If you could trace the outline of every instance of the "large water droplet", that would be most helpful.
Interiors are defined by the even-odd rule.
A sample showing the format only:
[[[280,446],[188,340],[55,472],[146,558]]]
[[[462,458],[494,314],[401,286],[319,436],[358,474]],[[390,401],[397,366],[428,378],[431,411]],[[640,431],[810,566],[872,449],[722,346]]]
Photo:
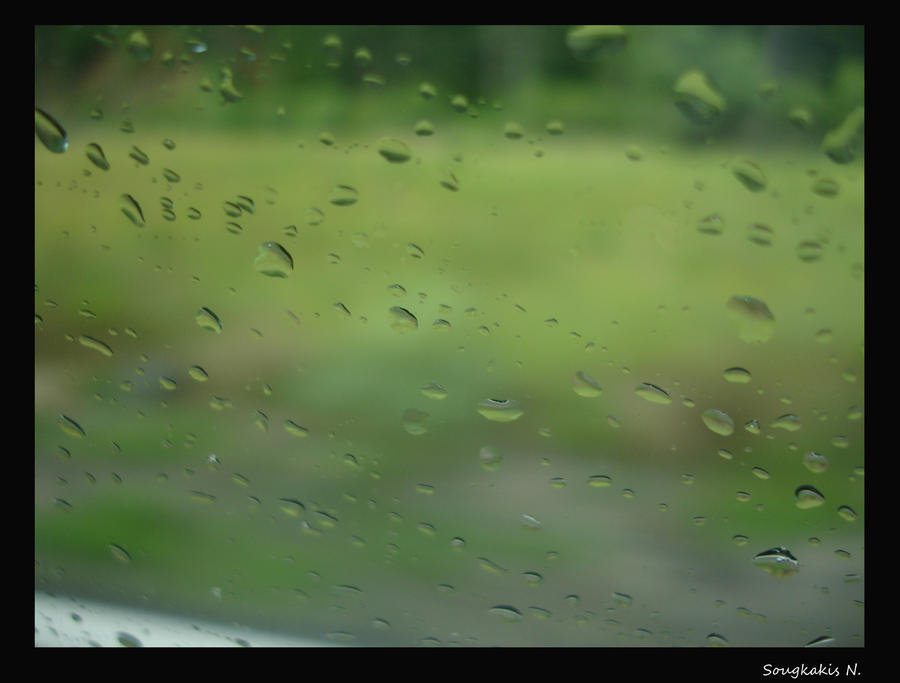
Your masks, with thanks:
[[[418,320],[411,312],[404,308],[397,306],[389,308],[389,314],[390,326],[395,332],[402,333],[413,332],[418,329]]]
[[[489,614],[502,620],[509,623],[517,623],[522,621],[523,617],[520,611],[514,607],[506,605],[499,605],[491,608],[490,607]]]
[[[737,323],[739,328],[738,335],[741,340],[748,343],[760,343],[768,341],[774,335],[774,317],[768,307],[763,301],[747,296],[734,296],[727,302],[727,307],[733,318]]]
[[[201,307],[195,315],[195,321],[199,326],[217,333],[222,332],[222,324],[216,313],[205,307]]]
[[[436,400],[442,400],[446,398],[448,394],[447,390],[439,384],[431,382],[423,386],[420,391],[426,397]]]
[[[289,276],[293,269],[293,260],[289,252],[281,245],[273,241],[269,241],[259,245],[254,263],[254,266],[257,272],[270,277],[285,278]]]
[[[131,194],[123,194],[120,199],[120,208],[123,214],[137,227],[143,227],[145,223],[143,212],[137,200]]]
[[[566,44],[576,59],[587,61],[595,61],[622,51],[627,44],[627,34],[623,26],[603,25],[587,25],[574,27],[568,32],[565,40]]]
[[[732,383],[736,383],[745,384],[750,382],[752,378],[750,373],[746,369],[739,367],[732,367],[725,370],[723,374],[724,379]]]
[[[701,419],[708,429],[723,436],[730,436],[734,430],[734,421],[728,414],[723,411],[715,409],[708,409],[701,415]]]
[[[671,404],[671,399],[667,392],[660,388],[650,383],[642,383],[634,389],[635,394],[648,401],[661,404]]]
[[[706,75],[702,71],[691,69],[682,74],[678,79],[673,87],[674,99],[676,105],[689,120],[698,124],[709,124],[718,118],[724,111],[726,107],[726,100],[713,86]]]
[[[759,192],[765,189],[767,185],[767,180],[765,175],[761,168],[755,163],[748,160],[743,159],[735,162],[732,168],[733,173],[738,180],[748,189],[754,192]]]
[[[309,432],[307,428],[300,425],[291,420],[284,421],[283,427],[288,433],[301,438],[308,436]]]
[[[429,413],[415,409],[407,409],[403,415],[403,426],[406,432],[415,436],[423,435],[428,431],[426,423],[430,416]]]
[[[825,471],[829,465],[826,457],[818,453],[811,451],[805,454],[803,460],[804,466],[810,471],[816,473],[821,473]]]
[[[58,122],[51,116],[39,108],[35,107],[34,111],[35,115],[35,132],[38,137],[46,148],[50,151],[57,154],[64,153],[68,147],[68,138],[66,132]]]
[[[488,446],[483,446],[479,452],[479,459],[483,468],[488,471],[493,471],[499,468],[502,460],[502,456],[495,448]]]
[[[781,547],[775,547],[757,554],[753,560],[754,565],[762,569],[774,577],[779,578],[784,578],[799,572],[800,564],[788,549]]]
[[[58,419],[58,424],[61,430],[68,435],[78,438],[84,438],[86,435],[82,427],[76,422],[70,418],[64,415],[60,415]]]
[[[81,335],[79,338],[79,342],[84,346],[95,350],[105,356],[110,357],[113,355],[113,350],[105,343],[86,335]]]
[[[352,187],[345,185],[336,185],[333,189],[329,197],[329,202],[336,206],[349,206],[355,204],[358,200],[358,192]]]
[[[510,422],[516,420],[522,416],[524,412],[515,400],[491,399],[486,399],[477,404],[477,412],[488,420],[496,422]]]
[[[800,418],[793,414],[785,414],[775,419],[770,423],[770,427],[792,432],[799,431],[802,427],[802,422]]]
[[[851,162],[856,156],[862,147],[862,139],[864,132],[864,107],[859,107],[848,114],[842,123],[836,128],[828,132],[824,137],[822,145],[824,153],[834,162],[844,164]]]
[[[380,155],[390,163],[403,163],[410,160],[412,153],[408,145],[399,139],[384,137],[377,142],[377,150]]]
[[[573,391],[580,396],[591,398],[602,396],[602,388],[597,382],[583,371],[577,371],[573,377]]]
[[[803,510],[810,509],[822,506],[825,502],[824,496],[812,486],[805,485],[798,487],[795,491],[795,503],[798,508]]]
[[[87,158],[98,168],[105,171],[110,170],[110,165],[100,145],[96,143],[91,143],[87,146],[86,153]]]

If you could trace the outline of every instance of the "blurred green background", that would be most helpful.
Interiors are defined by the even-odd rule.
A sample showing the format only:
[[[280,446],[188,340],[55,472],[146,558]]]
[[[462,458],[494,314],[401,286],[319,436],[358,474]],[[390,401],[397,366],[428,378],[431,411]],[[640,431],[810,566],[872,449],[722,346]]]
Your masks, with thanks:
[[[863,646],[863,433],[864,159],[852,113],[864,104],[863,30],[859,27],[638,27],[582,33],[569,27],[37,27],[35,31],[35,105],[64,127],[69,147],[57,155],[35,137],[35,588],[362,645],[802,645],[824,634],[843,646]],[[685,116],[672,89],[689,69],[701,69],[725,104],[706,124]],[[737,295],[762,300],[774,318],[767,341],[747,343],[727,303]],[[754,554],[785,545],[801,563],[801,572],[780,581],[753,565]],[[253,267],[260,245],[274,240],[290,253],[294,267],[287,278],[266,277]],[[525,413],[512,423],[488,421],[475,410],[484,399],[514,399]],[[700,418],[706,409],[725,410],[736,423],[732,436],[713,433]],[[411,149],[409,161],[391,164],[379,152],[384,137],[400,139]],[[802,484],[821,491],[824,505],[799,510],[793,497]],[[391,325],[395,305],[415,315],[419,328],[403,334]],[[592,399],[572,391],[579,370],[603,387]],[[634,392],[644,382],[666,390],[670,403],[651,403]],[[219,334],[194,322],[201,306],[214,311],[223,325]],[[763,187],[751,188],[734,173],[749,163],[764,175]],[[722,372],[736,365],[750,371],[749,384],[728,382]],[[810,451],[826,456],[828,469],[814,473],[803,462]],[[355,204],[332,203],[335,186],[355,188]],[[123,213],[124,194],[141,206],[141,227]],[[828,135],[837,129],[848,141],[837,163]],[[84,154],[90,143],[102,147],[108,170]],[[83,437],[59,428],[60,414],[79,423]],[[440,401],[421,392],[432,381],[447,390]],[[480,455],[486,446],[503,457],[493,468]],[[797,415],[800,429],[778,426],[782,415]],[[108,345],[111,355],[83,343],[84,335]],[[289,420],[309,431],[301,438],[283,428]],[[416,133],[421,120],[433,123],[433,135]]]

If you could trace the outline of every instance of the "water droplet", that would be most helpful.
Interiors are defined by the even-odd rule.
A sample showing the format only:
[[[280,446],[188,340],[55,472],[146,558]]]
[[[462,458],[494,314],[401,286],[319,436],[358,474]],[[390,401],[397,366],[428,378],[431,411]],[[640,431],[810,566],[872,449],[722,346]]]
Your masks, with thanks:
[[[86,335],[81,335],[79,338],[79,342],[84,346],[95,350],[107,357],[111,357],[113,354],[113,350],[108,345],[101,341]]]
[[[795,491],[795,503],[798,508],[803,510],[815,508],[824,505],[825,499],[823,495],[812,486],[805,485],[798,487]]]
[[[300,437],[305,437],[309,435],[309,430],[305,427],[301,426],[293,421],[288,420],[284,422],[284,429],[289,433],[295,436]]]
[[[577,371],[573,377],[573,391],[580,396],[588,398],[598,397],[602,395],[602,388],[597,382],[583,371]]]
[[[127,564],[131,562],[131,556],[125,549],[118,545],[114,544],[110,544],[108,547],[114,558],[123,564]]]
[[[734,430],[734,421],[728,414],[723,411],[715,409],[708,409],[701,415],[701,419],[708,429],[723,436],[730,436]]]
[[[502,460],[502,455],[494,448],[490,446],[483,446],[479,452],[479,458],[481,466],[488,471],[494,471],[498,469]]]
[[[431,121],[423,119],[416,122],[413,128],[414,133],[418,136],[432,136],[435,132],[435,126]]]
[[[35,118],[35,133],[46,148],[50,151],[57,154],[64,153],[68,147],[68,140],[67,133],[57,121],[47,113],[36,107],[34,108]]]
[[[603,488],[610,487],[612,483],[612,479],[607,475],[591,475],[588,480],[588,485],[592,487],[599,488]]]
[[[837,181],[829,178],[817,178],[814,182],[811,188],[812,192],[822,197],[831,198],[837,196],[839,193],[840,187]]]
[[[621,52],[627,44],[627,34],[623,26],[591,25],[573,27],[568,31],[565,41],[567,46],[576,59],[584,61],[595,61]]]
[[[745,384],[751,382],[751,374],[746,369],[739,367],[732,367],[725,370],[723,374],[725,380],[734,383]]]
[[[451,170],[445,170],[440,181],[441,186],[449,190],[454,192],[459,190],[459,182]]]
[[[209,376],[205,369],[197,365],[189,367],[188,372],[189,376],[193,378],[196,381],[200,382],[204,382],[208,380]]]
[[[100,145],[96,143],[91,143],[87,146],[86,153],[87,158],[98,168],[105,171],[110,169],[110,165]]]
[[[828,468],[828,462],[826,457],[818,453],[812,451],[805,453],[803,460],[804,466],[810,471],[816,473],[822,473]]]
[[[162,173],[166,181],[170,183],[176,183],[180,182],[180,175],[174,171],[165,167],[162,171]]]
[[[719,235],[723,232],[725,225],[724,219],[717,213],[712,213],[700,219],[697,224],[697,231],[704,234],[715,235]]]
[[[403,415],[403,426],[406,432],[412,435],[417,436],[425,434],[428,430],[425,424],[430,416],[429,413],[415,409],[407,409]]]
[[[784,578],[799,572],[800,564],[788,549],[781,547],[775,547],[757,554],[753,560],[754,565],[764,570],[774,577],[779,578]]]
[[[131,194],[123,194],[120,199],[120,208],[123,214],[137,227],[143,227],[145,224],[143,212],[137,200]]]
[[[799,417],[793,414],[785,414],[775,419],[770,423],[770,427],[777,428],[792,432],[800,430],[802,426],[802,423]]]
[[[284,498],[278,500],[278,508],[285,514],[291,517],[298,518],[305,510],[305,506],[299,500]]]
[[[354,204],[358,201],[358,192],[352,187],[344,185],[336,185],[333,189],[329,197],[329,202],[336,206],[350,206]]]
[[[489,614],[502,620],[509,623],[517,623],[521,621],[523,617],[520,611],[511,606],[505,605],[499,605],[491,608],[490,607]]]
[[[767,225],[759,223],[755,223],[748,226],[747,233],[748,240],[760,246],[772,246],[774,238],[774,230]]]
[[[443,332],[449,332],[452,328],[451,324],[449,321],[442,319],[436,319],[432,324],[432,329],[436,331]]]
[[[857,520],[857,514],[853,509],[848,506],[842,506],[838,508],[837,512],[840,517],[846,521],[851,522]]]
[[[216,314],[208,308],[202,306],[195,315],[195,321],[199,326],[217,333],[222,332],[222,323]]]
[[[486,399],[477,404],[477,412],[488,420],[496,422],[510,422],[516,420],[522,416],[524,412],[515,400],[493,399]]]
[[[748,189],[754,192],[758,192],[764,190],[767,185],[767,180],[765,175],[761,168],[754,162],[743,159],[735,162],[732,167],[732,171],[735,177]]]
[[[167,377],[162,376],[158,378],[160,386],[164,389],[169,391],[173,391],[177,389],[177,385],[176,381],[172,379]]]
[[[431,382],[423,386],[420,391],[426,397],[436,400],[442,400],[446,398],[448,394],[447,390],[439,384]]]
[[[64,415],[60,415],[58,419],[58,424],[61,430],[68,435],[78,438],[84,438],[86,435],[81,426],[76,422],[70,418]]]
[[[285,278],[289,276],[293,269],[293,260],[289,252],[281,245],[273,241],[269,241],[259,245],[254,263],[254,266],[257,272],[270,277]]]
[[[763,468],[758,466],[756,466],[751,469],[752,474],[758,478],[764,480],[768,480],[771,476],[769,472]]]
[[[136,146],[133,146],[129,156],[133,159],[138,163],[142,165],[148,165],[150,161],[148,155]]]
[[[698,124],[709,124],[716,120],[726,109],[726,102],[724,97],[714,88],[706,74],[696,69],[690,69],[680,76],[673,87],[674,99],[676,105],[683,114],[692,122]]]
[[[849,113],[842,123],[836,128],[830,131],[824,136],[822,144],[823,150],[828,157],[833,161],[840,164],[850,163],[857,155],[862,146],[862,138],[864,134],[864,107],[858,107]]]
[[[768,307],[763,301],[747,296],[734,296],[727,302],[727,307],[733,319],[737,322],[739,329],[738,335],[741,340],[747,343],[762,343],[770,340],[774,333],[774,317]]]
[[[635,388],[634,393],[644,399],[650,402],[662,404],[671,404],[671,397],[662,389],[650,383],[642,383]]]
[[[411,312],[404,308],[397,306],[389,308],[389,317],[391,329],[399,333],[415,332],[418,328],[418,320]]]
[[[516,122],[509,121],[504,126],[504,135],[509,139],[521,139],[525,133],[524,128]]]
[[[502,575],[507,573],[507,570],[501,566],[484,557],[480,557],[478,560],[478,565],[487,572],[497,575]]]
[[[377,144],[377,150],[380,155],[390,163],[404,163],[410,160],[412,153],[407,144],[401,140],[387,137],[382,137]]]
[[[143,647],[143,646],[140,640],[134,636],[128,633],[124,632],[119,632],[115,635],[120,645],[124,647]]]

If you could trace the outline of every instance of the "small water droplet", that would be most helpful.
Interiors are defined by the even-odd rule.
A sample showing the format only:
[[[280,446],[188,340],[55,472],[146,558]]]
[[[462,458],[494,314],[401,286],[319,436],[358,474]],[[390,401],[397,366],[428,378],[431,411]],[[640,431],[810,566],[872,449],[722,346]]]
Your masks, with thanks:
[[[204,382],[208,380],[209,376],[205,369],[197,365],[189,367],[188,372],[189,376],[193,378],[196,381],[200,382]]]
[[[128,633],[119,631],[116,635],[117,640],[122,647],[143,647],[143,645],[138,638]]]
[[[122,547],[118,545],[114,544],[110,544],[108,547],[114,558],[120,562],[126,564],[130,563],[132,558],[128,552]]]
[[[504,605],[498,605],[489,609],[489,614],[502,620],[509,623],[517,623],[521,621],[523,617],[520,611],[512,606]]]
[[[591,475],[588,480],[588,485],[592,487],[599,488],[605,488],[610,487],[612,483],[612,479],[607,475]]]
[[[802,426],[801,418],[793,414],[785,414],[775,419],[770,423],[770,427],[775,428],[782,429],[786,431],[794,432],[800,430]]]
[[[415,332],[418,328],[418,320],[411,312],[404,308],[397,306],[389,308],[389,318],[391,329],[399,333]]]
[[[704,234],[715,235],[720,235],[724,231],[725,223],[721,215],[717,213],[713,213],[705,216],[698,221],[697,226],[697,231]]]

